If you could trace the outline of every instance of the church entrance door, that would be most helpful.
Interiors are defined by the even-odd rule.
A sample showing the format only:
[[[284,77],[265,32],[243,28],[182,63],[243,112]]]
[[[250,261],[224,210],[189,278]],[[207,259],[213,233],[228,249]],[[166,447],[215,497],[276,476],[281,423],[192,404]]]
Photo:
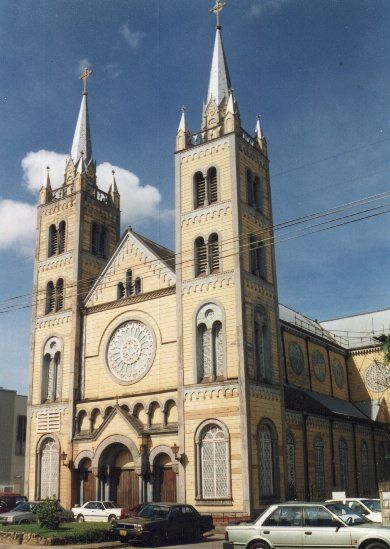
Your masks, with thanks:
[[[139,477],[134,470],[128,469],[117,469],[116,472],[117,477],[116,496],[116,502],[119,507],[131,508],[136,506],[139,502]]]
[[[177,476],[172,467],[169,456],[165,454],[162,454],[157,457],[154,466],[154,489],[153,500],[157,502],[176,503],[177,499],[177,492],[176,488]]]

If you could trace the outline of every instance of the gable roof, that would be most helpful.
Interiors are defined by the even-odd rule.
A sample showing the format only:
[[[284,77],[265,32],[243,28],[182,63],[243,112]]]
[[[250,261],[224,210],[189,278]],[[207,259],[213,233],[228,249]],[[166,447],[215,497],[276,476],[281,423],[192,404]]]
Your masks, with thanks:
[[[157,274],[168,280],[170,287],[176,283],[176,278],[174,268],[174,252],[137,233],[129,226],[125,231],[115,251],[107,263],[100,275],[98,276],[84,300],[84,304],[88,305],[95,291],[102,282],[105,276],[109,274],[111,269],[115,269],[115,264],[119,259],[122,252],[129,241],[136,245],[145,255],[148,259],[152,270]]]

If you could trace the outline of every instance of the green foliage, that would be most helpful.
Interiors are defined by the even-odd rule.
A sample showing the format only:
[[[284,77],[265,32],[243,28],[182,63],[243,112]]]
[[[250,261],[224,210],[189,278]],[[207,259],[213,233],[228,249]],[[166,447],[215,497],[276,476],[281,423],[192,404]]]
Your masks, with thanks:
[[[35,533],[39,535],[43,538],[49,538],[64,539],[72,543],[93,543],[106,541],[112,539],[112,534],[109,530],[111,525],[106,522],[104,523],[97,522],[93,523],[84,522],[84,523],[71,522],[62,524],[59,529],[54,530],[41,527],[40,525],[36,523],[23,525],[12,525],[0,527],[0,530],[7,531],[13,531],[21,533]]]
[[[42,528],[53,530],[58,530],[60,523],[57,507],[55,500],[51,500],[47,497],[39,506],[37,512],[37,517],[39,524]]]
[[[390,334],[386,335],[382,335],[374,338],[376,341],[380,342],[381,346],[381,349],[384,355],[384,364],[389,365],[390,365]]]

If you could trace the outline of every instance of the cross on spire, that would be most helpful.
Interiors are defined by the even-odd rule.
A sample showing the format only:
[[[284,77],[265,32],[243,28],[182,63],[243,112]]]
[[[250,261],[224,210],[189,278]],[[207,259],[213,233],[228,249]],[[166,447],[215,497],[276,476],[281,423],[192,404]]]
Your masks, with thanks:
[[[90,76],[92,74],[92,70],[86,67],[85,67],[81,75],[80,74],[80,79],[83,80],[83,95],[87,95],[87,80]]]
[[[216,0],[215,4],[211,10],[210,8],[210,13],[215,13],[216,15],[216,24],[217,22],[216,28],[219,29],[221,28],[220,21],[220,11],[226,6],[226,2],[224,2],[221,0]]]

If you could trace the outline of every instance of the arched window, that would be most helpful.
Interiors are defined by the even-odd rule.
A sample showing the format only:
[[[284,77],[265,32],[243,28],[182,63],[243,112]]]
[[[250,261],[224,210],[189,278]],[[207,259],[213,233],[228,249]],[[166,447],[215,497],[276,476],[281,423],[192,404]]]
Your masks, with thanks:
[[[207,173],[208,191],[209,202],[210,204],[218,201],[218,194],[217,175],[217,171],[215,167],[210,167],[212,168],[209,168]]]
[[[348,447],[346,441],[342,438],[339,442],[339,450],[340,472],[340,485],[343,490],[347,490],[348,486]]]
[[[206,198],[206,180],[202,173],[203,172],[196,172],[194,179],[194,189],[195,205],[194,203],[195,208],[203,207],[203,206],[207,205]]]
[[[196,318],[197,354],[196,382],[202,381],[207,382],[216,380],[225,378],[225,355],[224,344],[223,315],[221,310],[216,304],[210,303],[206,303],[199,311]]]
[[[254,354],[255,376],[258,381],[272,381],[272,368],[270,338],[269,330],[266,318],[263,312],[259,309],[255,309],[254,318]]]
[[[269,420],[262,420],[259,425],[258,432],[258,454],[259,472],[260,494],[260,498],[276,497],[279,493],[278,461],[277,446],[277,433],[274,424]]]
[[[205,426],[200,428],[195,437],[197,457],[197,499],[225,499],[230,498],[230,474],[229,451],[229,441],[228,432],[225,426],[217,422],[210,421]]]
[[[55,311],[59,311],[63,309],[64,299],[64,283],[62,278],[59,278],[56,284],[55,297]]]
[[[314,454],[315,476],[315,485],[317,493],[315,497],[320,498],[323,496],[325,488],[325,483],[324,460],[324,444],[322,439],[318,434],[314,440]]]
[[[247,198],[248,204],[252,206],[254,202],[254,198],[253,179],[253,175],[251,171],[247,170],[246,174],[247,194]]]
[[[65,243],[66,229],[66,225],[65,221],[61,221],[59,225],[58,232],[58,253],[60,254],[64,252],[65,250]]]
[[[46,314],[47,314],[54,311],[55,305],[55,290],[54,285],[52,281],[47,282],[46,293]]]
[[[132,270],[130,269],[128,269],[126,273],[126,296],[128,296],[132,295],[134,290],[133,283],[133,277]]]
[[[137,295],[141,294],[141,278],[137,277],[135,280],[134,285],[134,291],[135,295]]]
[[[261,181],[259,177],[255,176],[253,180],[253,204],[254,208],[261,212],[263,207],[263,199],[262,194]]]
[[[99,255],[105,259],[108,255],[108,232],[106,227],[101,225],[100,230],[99,251]]]
[[[369,495],[370,491],[370,477],[369,462],[368,447],[366,441],[362,439],[361,446],[361,470],[362,486],[363,492],[365,496]]]
[[[54,401],[59,398],[59,388],[61,373],[61,352],[62,348],[60,340],[56,337],[51,337],[46,343],[44,348],[42,368],[41,391],[41,402]]]
[[[39,475],[40,479],[39,488],[39,499],[43,499],[48,498],[53,499],[57,499],[59,495],[59,448],[56,442],[53,438],[47,438],[42,442],[39,454]]]
[[[99,250],[100,236],[99,225],[95,222],[92,223],[91,236],[91,250],[92,254],[97,255],[99,255]]]
[[[198,237],[195,241],[195,275],[198,276],[205,275],[207,270],[207,251],[205,242],[203,237]]]
[[[266,278],[266,268],[265,247],[263,242],[256,236],[251,235],[249,239],[250,269],[251,273],[262,278]]]
[[[121,299],[121,298],[125,297],[125,287],[123,283],[121,282],[119,282],[117,286],[117,299]]]
[[[286,436],[286,450],[287,472],[287,495],[288,499],[294,499],[296,496],[296,469],[295,446],[295,437],[291,431],[287,431]]]
[[[57,253],[58,240],[58,236],[56,227],[53,223],[49,228],[49,238],[48,253],[49,258]]]
[[[214,273],[220,271],[219,258],[219,247],[218,234],[214,233],[209,236],[208,242],[208,249],[209,269],[210,273]]]

